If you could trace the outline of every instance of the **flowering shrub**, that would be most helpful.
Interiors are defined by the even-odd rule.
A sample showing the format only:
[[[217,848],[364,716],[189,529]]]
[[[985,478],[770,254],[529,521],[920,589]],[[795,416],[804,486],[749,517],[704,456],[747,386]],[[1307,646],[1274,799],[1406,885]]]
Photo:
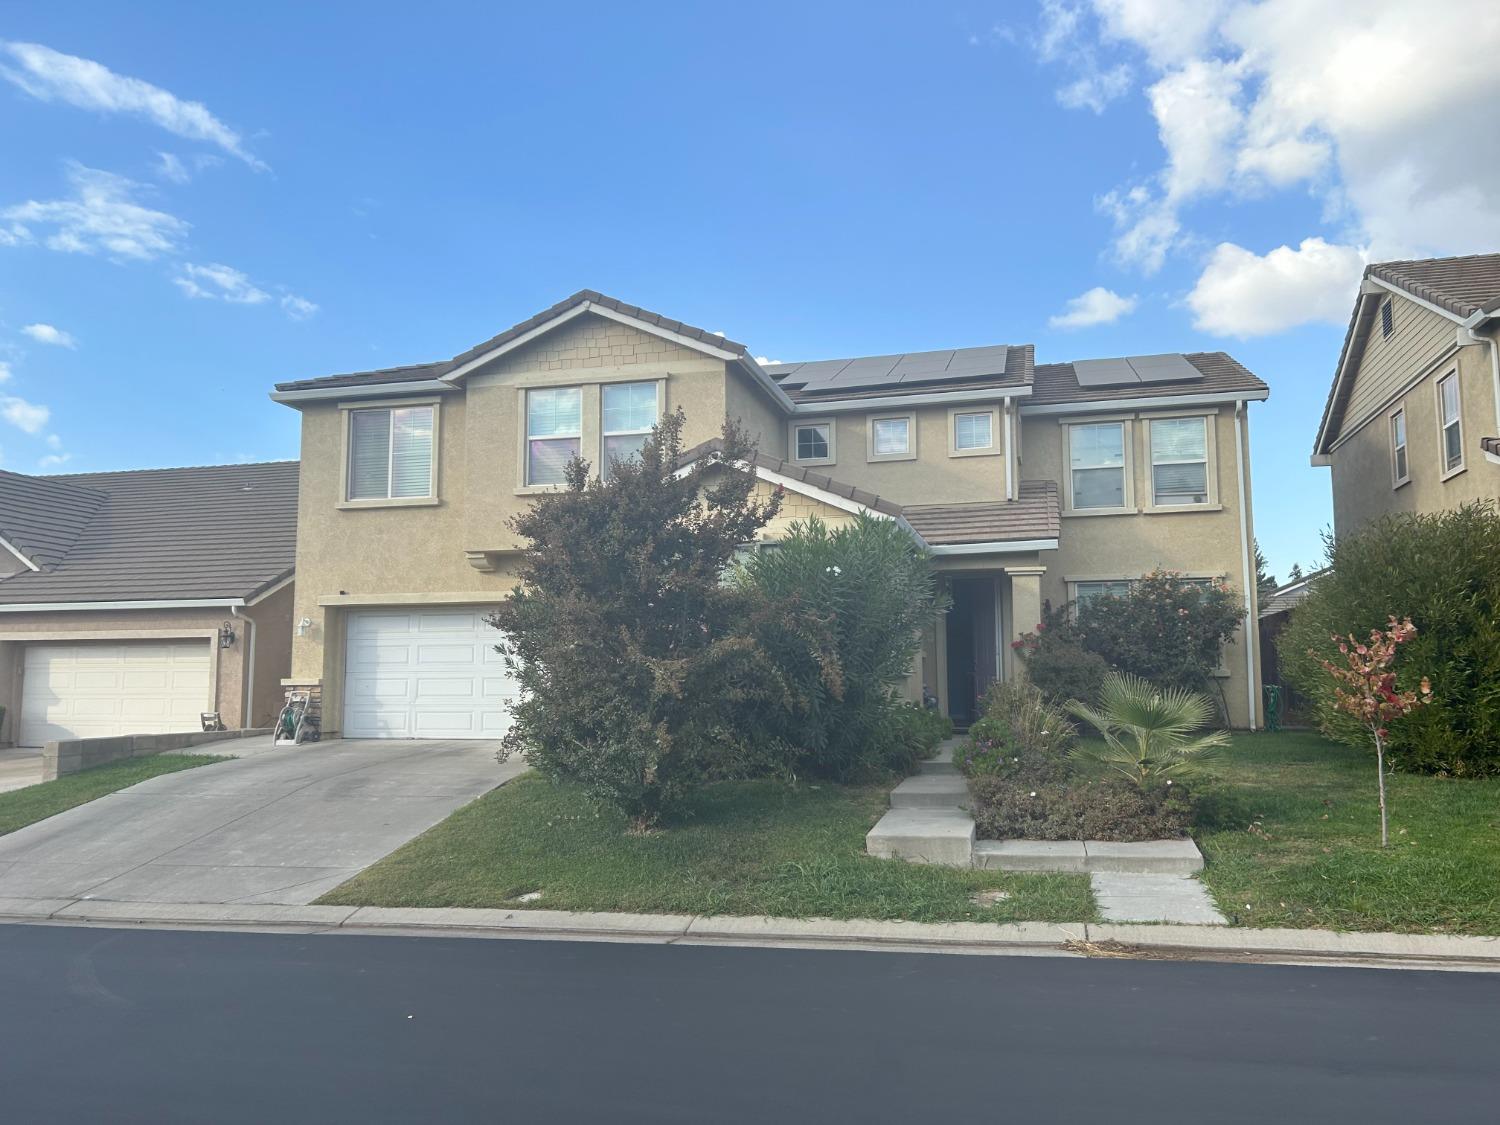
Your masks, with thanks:
[[[1344,664],[1320,659],[1319,663],[1333,679],[1335,704],[1338,709],[1356,719],[1372,736],[1376,752],[1382,848],[1388,845],[1387,807],[1385,789],[1384,744],[1389,732],[1388,724],[1432,701],[1432,689],[1429,679],[1423,675],[1418,690],[1401,690],[1393,667],[1398,649],[1417,633],[1409,618],[1399,621],[1392,615],[1385,630],[1371,629],[1367,642],[1359,642],[1352,634],[1345,638],[1333,636]]]
[[[1100,656],[1084,648],[1076,626],[1069,616],[1068,606],[1048,612],[1033,631],[1012,642],[1012,646],[1025,660],[1028,678],[1050,699],[1060,702],[1076,700],[1087,703],[1096,702],[1104,677],[1110,670],[1109,664]]]

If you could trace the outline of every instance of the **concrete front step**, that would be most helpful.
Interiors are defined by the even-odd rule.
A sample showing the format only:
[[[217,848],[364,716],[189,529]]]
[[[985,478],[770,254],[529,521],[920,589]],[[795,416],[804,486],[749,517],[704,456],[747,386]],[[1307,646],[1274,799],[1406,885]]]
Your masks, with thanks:
[[[866,852],[872,856],[927,864],[967,868],[972,865],[976,824],[968,814],[957,808],[891,808],[867,834]]]
[[[966,780],[956,773],[944,774],[931,774],[923,773],[908,778],[900,783],[890,794],[891,809],[909,808],[956,809],[966,804],[968,800],[968,788]]]
[[[947,761],[934,759],[918,762],[918,774],[925,776],[946,776],[953,777],[960,776],[956,766],[951,760]]]
[[[983,840],[974,845],[974,867],[1016,871],[1100,872],[1140,874],[1190,874],[1204,868],[1203,858],[1192,839],[1170,839],[1130,843],[1079,841]]]

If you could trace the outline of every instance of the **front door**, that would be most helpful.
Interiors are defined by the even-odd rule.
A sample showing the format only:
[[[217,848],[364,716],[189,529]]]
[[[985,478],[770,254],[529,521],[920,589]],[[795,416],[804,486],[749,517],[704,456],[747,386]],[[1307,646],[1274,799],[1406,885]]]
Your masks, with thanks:
[[[998,678],[996,581],[992,575],[949,579],[952,604],[947,617],[947,678],[949,715],[958,727],[965,727],[978,717],[979,703],[990,684]]]

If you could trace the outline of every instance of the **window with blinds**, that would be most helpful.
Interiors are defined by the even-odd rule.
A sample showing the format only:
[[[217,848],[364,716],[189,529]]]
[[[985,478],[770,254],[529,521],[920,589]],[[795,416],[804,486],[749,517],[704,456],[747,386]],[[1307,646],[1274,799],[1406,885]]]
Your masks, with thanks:
[[[1122,509],[1126,503],[1125,454],[1125,428],[1122,422],[1071,425],[1068,429],[1071,476],[1071,508],[1076,509]]]
[[[1150,439],[1152,463],[1153,501],[1155,506],[1180,506],[1208,504],[1209,498],[1207,443],[1207,418],[1154,419],[1150,423]]]
[[[966,451],[990,448],[993,444],[992,414],[988,411],[978,412],[960,413],[953,415],[953,446],[955,450]]]
[[[526,480],[527,485],[554,485],[564,483],[567,464],[581,453],[581,389],[576,387],[534,389],[526,390],[527,469]]]
[[[433,447],[435,407],[431,405],[350,411],[349,432],[348,500],[409,499],[433,497]]]
[[[602,388],[602,416],[603,460],[605,475],[610,476],[615,464],[638,456],[658,418],[658,390],[655,382],[606,384]]]

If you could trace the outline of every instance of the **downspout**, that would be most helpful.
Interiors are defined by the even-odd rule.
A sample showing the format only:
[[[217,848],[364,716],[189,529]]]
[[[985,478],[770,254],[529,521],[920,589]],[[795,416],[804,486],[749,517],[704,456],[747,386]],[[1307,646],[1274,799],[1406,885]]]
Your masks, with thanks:
[[[1006,396],[1003,401],[1004,433],[1005,451],[1004,462],[1005,500],[1012,500],[1017,498],[1013,480],[1012,461],[1014,456],[1013,433],[1012,400],[1010,396]]]
[[[1253,606],[1254,579],[1252,570],[1246,483],[1246,473],[1243,428],[1246,404],[1240,401],[1235,407],[1234,419],[1239,512],[1242,553],[1242,578],[1246,609],[1243,627],[1245,639],[1248,717],[1250,731],[1257,730],[1257,696],[1255,678],[1255,650],[1258,645],[1258,639],[1254,631]]]
[[[253,618],[240,613],[239,608],[231,606],[231,615],[246,623],[246,651],[245,669],[243,677],[243,690],[242,711],[240,719],[240,728],[249,728],[253,721],[252,713],[254,696],[255,651],[256,633],[255,622]]]

